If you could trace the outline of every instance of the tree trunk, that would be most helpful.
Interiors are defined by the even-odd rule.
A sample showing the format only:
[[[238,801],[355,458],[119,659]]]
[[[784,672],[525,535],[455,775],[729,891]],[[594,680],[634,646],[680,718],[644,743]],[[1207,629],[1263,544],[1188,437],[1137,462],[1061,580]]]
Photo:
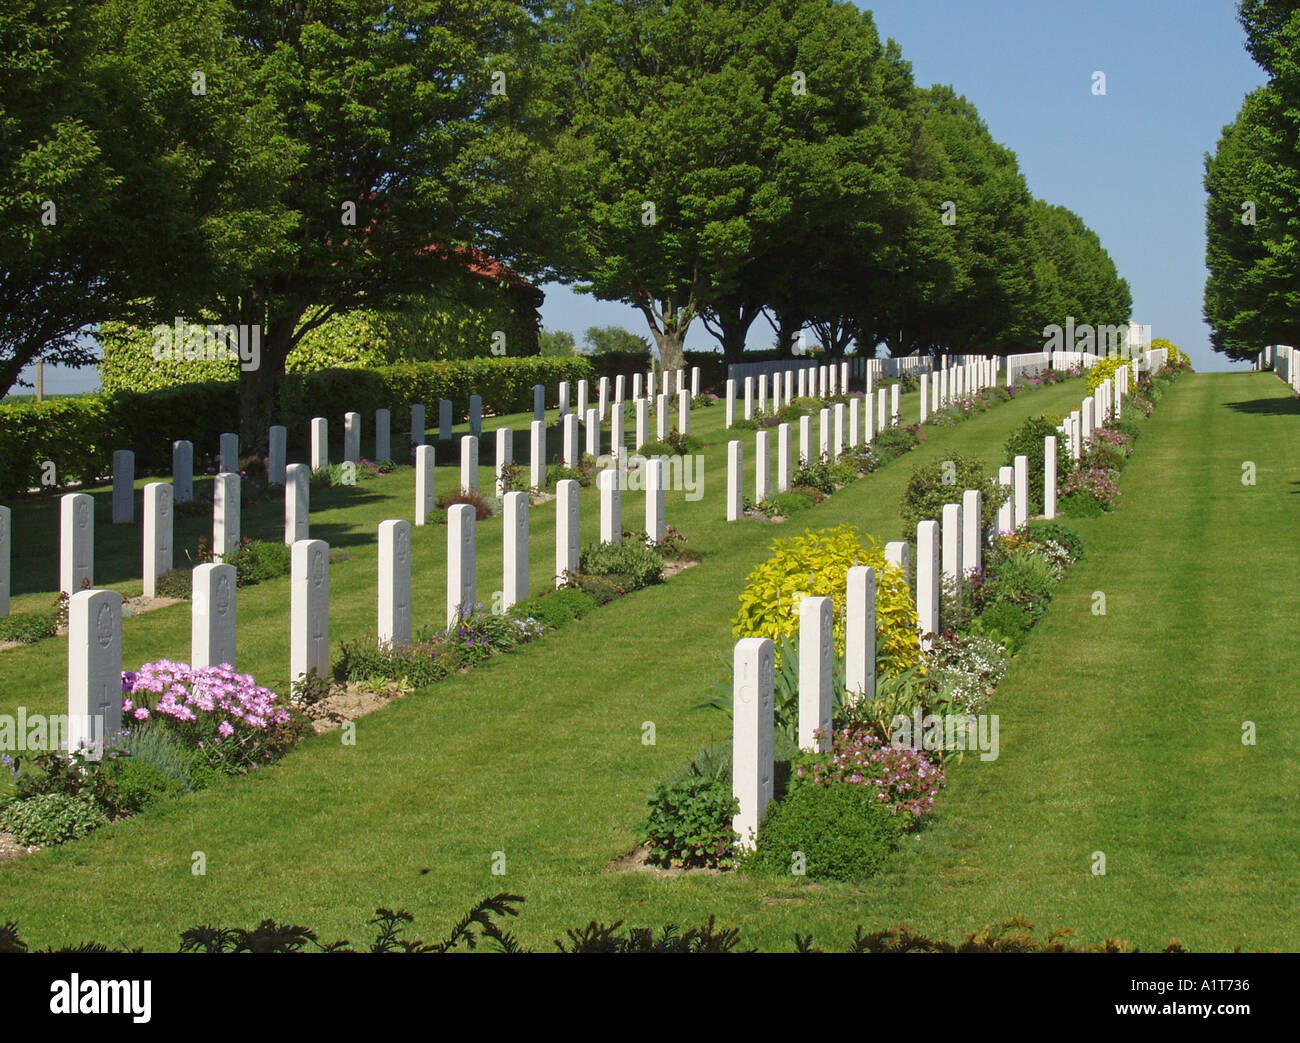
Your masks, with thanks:
[[[269,300],[260,293],[253,293],[240,309],[241,322],[247,326],[260,325],[260,352],[257,368],[240,372],[240,422],[239,426],[241,455],[267,456],[270,427],[281,419],[280,393],[283,382],[287,357],[294,343],[294,334],[305,307],[300,304]]]

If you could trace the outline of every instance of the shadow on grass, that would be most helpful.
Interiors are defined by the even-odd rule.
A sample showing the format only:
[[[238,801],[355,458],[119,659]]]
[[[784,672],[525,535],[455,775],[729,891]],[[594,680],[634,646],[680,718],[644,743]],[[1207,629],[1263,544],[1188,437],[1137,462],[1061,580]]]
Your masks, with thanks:
[[[1239,413],[1260,415],[1300,414],[1300,400],[1292,397],[1284,398],[1271,397],[1253,400],[1224,403],[1227,407]]]

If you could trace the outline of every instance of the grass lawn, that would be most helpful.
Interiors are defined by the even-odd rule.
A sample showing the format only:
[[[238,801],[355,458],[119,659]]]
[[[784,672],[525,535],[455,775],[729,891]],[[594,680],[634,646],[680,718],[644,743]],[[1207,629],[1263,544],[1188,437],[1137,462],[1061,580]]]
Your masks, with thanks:
[[[566,928],[594,919],[693,924],[714,913],[749,945],[787,949],[796,929],[841,944],[857,925],[908,924],[949,937],[1014,913],[1078,928],[1090,941],[1120,935],[1148,949],[1176,935],[1195,948],[1296,946],[1289,836],[1294,835],[1297,731],[1282,702],[1298,673],[1283,637],[1298,600],[1288,498],[1300,485],[1294,404],[1272,376],[1246,374],[1184,377],[1163,400],[1122,480],[1126,502],[1111,516],[1077,523],[1088,549],[998,692],[1002,758],[956,769],[934,824],[869,885],[776,885],[744,878],[614,872],[609,863],[633,847],[647,791],[702,744],[729,732],[729,719],[695,707],[724,676],[737,593],[774,536],[849,521],[882,539],[899,539],[898,498],[913,464],[961,451],[997,466],[1007,433],[1027,415],[1067,411],[1083,393],[1079,382],[1032,392],[955,428],[932,429],[923,447],[783,525],[722,522],[726,438],[720,407],[694,414],[695,432],[706,440],[703,501],[669,493],[667,516],[707,558],[703,564],[526,647],[359,720],[356,747],[341,746],[337,732],[311,740],[275,768],[151,810],[80,841],[0,867],[0,919],[16,919],[32,945],[92,938],[174,950],[180,929],[198,921],[250,924],[270,915],[354,940],[376,905],[415,912],[418,934],[434,935],[483,894],[509,889],[528,898],[515,929],[523,943],[544,948]],[[375,526],[385,517],[410,516],[414,476],[411,469],[313,498],[312,533],[349,552],[332,570],[332,644],[374,628]],[[240,666],[275,688],[288,674],[287,578],[240,590]],[[0,654],[0,712],[63,710],[66,642],[58,638]],[[49,604],[57,511],[31,544],[24,541],[40,504],[15,509],[17,608]],[[188,656],[188,604],[126,621],[123,663]],[[416,623],[441,620],[444,601],[444,530],[416,530]],[[138,593],[138,527],[114,527],[98,516],[97,580]],[[547,585],[553,561],[553,509],[532,512],[533,589]],[[479,526],[480,596],[499,587],[499,518]],[[245,510],[245,533],[279,536],[279,499]],[[596,538],[595,489],[582,495],[584,541]],[[624,527],[640,525],[642,494],[626,493]],[[1259,746],[1241,746],[1241,721],[1257,722]],[[1241,486],[1241,461],[1258,464],[1258,485]],[[186,547],[208,526],[195,518],[177,539]],[[1107,616],[1092,616],[1092,591],[1107,592]],[[1092,876],[1092,851],[1106,852],[1108,875]],[[655,721],[658,745],[641,745],[642,722]],[[507,418],[526,453],[526,417]],[[206,876],[190,873],[195,851],[207,856]],[[451,467],[439,469],[438,488],[457,484]],[[492,876],[495,852],[504,853],[505,876]],[[916,396],[904,396],[904,417],[916,416]],[[751,460],[754,433],[740,432]]]

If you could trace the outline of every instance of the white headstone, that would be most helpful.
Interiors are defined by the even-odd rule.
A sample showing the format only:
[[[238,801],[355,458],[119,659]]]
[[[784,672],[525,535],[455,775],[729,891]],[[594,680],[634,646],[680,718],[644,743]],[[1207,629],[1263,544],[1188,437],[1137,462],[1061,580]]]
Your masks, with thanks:
[[[754,381],[752,377],[745,377],[743,385],[744,401],[743,419],[748,420],[753,420],[754,398]]]
[[[173,442],[173,483],[175,503],[193,502],[193,444],[187,440],[178,440]]]
[[[528,493],[520,491],[511,491],[503,499],[503,609],[507,609],[529,596],[529,509],[530,501]]]
[[[378,640],[381,645],[405,646],[410,644],[412,630],[412,614],[411,605],[412,581],[411,524],[404,520],[391,519],[380,522],[378,533]]]
[[[476,602],[476,509],[470,504],[453,504],[448,509],[447,560],[447,625],[452,626],[460,616],[471,614]]]
[[[479,451],[478,437],[472,435],[466,435],[461,437],[461,461],[460,488],[464,491],[476,491],[478,487]]]
[[[357,463],[360,459],[361,425],[360,413],[355,412],[347,412],[344,416],[344,439],[343,456],[344,462]]]
[[[570,413],[570,383],[566,380],[559,383],[559,413],[561,420]]]
[[[755,502],[760,503],[769,499],[771,495],[770,488],[770,432],[766,429],[762,429],[756,432],[755,479]]]
[[[453,414],[453,402],[448,399],[440,399],[439,404],[439,440],[451,440],[453,436],[454,419]]]
[[[239,438],[237,433],[227,433],[220,434],[219,470],[225,472],[238,472],[239,449]]]
[[[324,418],[316,417],[310,421],[310,466],[313,471],[328,467],[328,421]]]
[[[678,429],[682,435],[690,434],[691,426],[690,409],[691,399],[689,393],[683,389],[678,392]]]
[[[831,410],[827,408],[820,408],[818,415],[818,438],[819,460],[830,460],[832,448],[831,439]]]
[[[482,438],[482,396],[474,394],[469,397],[469,422],[470,434],[477,438]]]
[[[284,486],[285,481],[285,471],[287,464],[287,429],[282,425],[272,425],[268,432],[268,454],[267,475],[269,484]]]
[[[503,468],[508,464],[513,462],[513,430],[507,427],[501,427],[496,430],[495,473],[495,494],[497,498],[503,498],[505,494]]]
[[[667,394],[662,394],[656,398],[656,439],[662,442],[668,437],[669,429],[669,399]]]
[[[761,411],[767,410],[768,406],[767,396],[768,382],[766,374],[760,373],[757,378],[757,398],[756,402],[757,408]]]
[[[736,393],[736,381],[733,379],[727,379],[725,386],[725,427],[729,429],[734,425],[735,419]]]
[[[962,505],[954,503],[943,505],[942,512],[942,568],[944,576],[955,584],[960,584],[962,578],[961,557],[963,530]]]
[[[585,424],[588,411],[589,389],[589,382],[583,378],[578,381],[576,407],[578,416]]]
[[[917,525],[917,574],[916,597],[921,649],[929,649],[932,643],[929,635],[940,633],[939,604],[940,580],[940,543],[939,522],[932,520],[924,520]]]
[[[285,521],[284,542],[291,546],[297,541],[307,539],[309,532],[309,504],[310,472],[306,465],[294,463],[286,466],[284,489],[285,505]]]
[[[615,399],[611,405],[610,422],[610,453],[621,460],[625,459],[625,413],[622,399]]]
[[[845,415],[845,406],[843,402],[838,402],[833,405],[832,412],[832,458],[838,460],[844,451]]]
[[[1028,492],[1028,458],[1024,455],[1016,455],[1013,462],[1014,480],[1014,522],[1017,529],[1027,522],[1029,501]]]
[[[309,539],[295,542],[291,551],[291,599],[290,682],[296,684],[313,672],[322,677],[329,675],[329,548],[324,540]]]
[[[902,573],[906,581],[910,583],[911,575],[910,552],[909,544],[905,541],[895,541],[886,543],[885,557],[887,563],[899,569]]]
[[[982,529],[982,492],[978,490],[964,490],[962,502],[962,538],[961,567],[963,576],[971,571],[982,567],[983,534]]]
[[[733,828],[738,835],[740,848],[752,849],[755,845],[758,826],[774,794],[774,644],[769,638],[744,638],[735,644],[733,674],[733,747],[732,768],[733,794],[738,803],[738,811],[733,818]]]
[[[214,560],[223,561],[235,553],[239,545],[241,536],[240,475],[230,473],[218,473],[213,480],[213,538],[212,551]]]
[[[870,701],[875,699],[876,609],[876,578],[874,568],[867,566],[853,566],[848,570],[845,621],[846,630],[845,657],[845,691]]]
[[[728,457],[726,521],[735,521],[741,517],[743,510],[743,444],[738,440],[728,441]]]
[[[391,441],[391,413],[389,409],[380,408],[375,411],[375,461],[392,460]]]
[[[156,597],[157,580],[173,567],[173,530],[174,514],[172,485],[162,482],[152,482],[145,485],[143,505],[144,517],[143,596]]]
[[[805,368],[800,368],[797,374],[797,397],[802,398],[807,396],[808,389],[807,384],[808,370]]]
[[[642,373],[633,373],[632,384],[632,397],[634,401],[644,398],[644,378]]]
[[[530,489],[541,490],[545,483],[545,468],[546,426],[544,421],[534,420],[530,426]]]
[[[1000,485],[1007,488],[1009,495],[998,511],[997,524],[999,532],[1006,531],[1011,531],[1015,529],[1014,517],[1015,505],[1013,469],[1009,466],[999,467],[998,481]]]
[[[1058,490],[1057,489],[1057,440],[1055,436],[1046,436],[1045,441],[1044,498],[1044,516],[1048,519],[1054,519],[1056,515]]]
[[[88,493],[65,493],[59,500],[59,590],[71,597],[81,589],[95,586],[95,502]]]
[[[112,482],[111,519],[113,524],[132,524],[134,519],[134,487],[135,453],[129,450],[118,450],[113,452],[112,471]]]
[[[805,597],[800,601],[799,618],[799,681],[798,744],[800,749],[825,752],[830,748],[833,693],[833,603],[830,597]]]
[[[862,400],[856,396],[850,398],[848,412],[848,443],[851,448],[858,448],[862,443]]]
[[[428,524],[436,509],[435,476],[435,446],[427,444],[416,447],[415,476],[416,480],[415,499],[415,525],[422,526]]]
[[[607,468],[599,472],[597,481],[600,497],[600,541],[605,544],[621,544],[622,536],[621,488],[620,474],[617,468]]]
[[[1081,446],[1086,449],[1092,441],[1095,422],[1095,404],[1092,396],[1084,399],[1081,405]]]
[[[586,413],[586,454],[593,456],[600,456],[601,427],[597,408],[590,407]]]
[[[411,409],[410,434],[410,444],[413,448],[426,444],[426,413],[424,404],[412,404]]]
[[[644,398],[636,398],[634,403],[635,417],[634,451],[639,451],[649,440],[649,400]]]
[[[609,387],[609,380],[607,376],[600,376],[598,383],[598,417],[600,421],[604,421],[608,413]]]
[[[92,759],[100,759],[104,738],[121,730],[122,683],[121,594],[110,590],[81,590],[71,596],[68,607],[68,749],[75,750],[84,746]]]
[[[699,367],[692,367],[690,372],[691,392],[692,397],[700,395],[701,375],[701,371]]]
[[[789,491],[793,472],[792,447],[792,431],[790,423],[780,423],[778,427],[777,465],[776,492],[781,493]]]
[[[236,664],[237,600],[237,576],[235,566],[227,564],[206,563],[193,568],[191,580],[191,665],[197,669],[225,664],[233,668]]]
[[[562,454],[564,467],[572,469],[576,467],[579,459],[579,419],[576,414],[571,413],[564,416],[562,423]]]
[[[566,572],[577,573],[579,566],[579,483],[571,478],[556,482],[556,587],[563,586]]]
[[[929,374],[923,373],[919,377],[920,383],[919,393],[920,401],[920,423],[925,424],[928,420],[930,400],[930,393]]]
[[[665,533],[665,483],[666,461],[661,457],[654,457],[647,460],[646,501],[646,530],[648,537],[657,543],[663,540]]]
[[[799,417],[799,467],[808,467],[812,462],[812,415],[804,415]]]
[[[534,384],[534,420],[544,422],[545,418],[545,407],[546,393],[545,384]]]

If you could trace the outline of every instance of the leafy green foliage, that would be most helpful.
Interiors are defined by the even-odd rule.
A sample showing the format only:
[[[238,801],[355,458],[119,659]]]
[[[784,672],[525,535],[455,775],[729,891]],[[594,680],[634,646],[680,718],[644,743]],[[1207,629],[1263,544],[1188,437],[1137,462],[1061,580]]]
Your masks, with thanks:
[[[662,581],[664,564],[662,557],[643,543],[626,540],[616,544],[595,544],[583,549],[580,556],[580,570],[583,574],[605,577],[625,577],[628,582],[620,584],[629,592]]]
[[[790,879],[801,857],[807,877],[814,880],[862,881],[878,874],[900,840],[900,823],[878,799],[872,787],[847,785],[829,786],[807,785],[794,788],[783,800],[771,804],[759,828],[755,852],[745,860],[744,867],[760,875]]]
[[[114,814],[125,815],[138,813],[159,800],[178,794],[182,791],[181,785],[171,776],[160,768],[132,757],[125,757],[114,760],[103,769],[110,791]]]
[[[734,865],[735,835],[731,821],[739,809],[729,778],[697,775],[659,785],[649,798],[650,814],[642,829],[642,842],[648,846],[650,863],[666,867],[695,868],[729,868]]]
[[[104,824],[108,820],[96,804],[88,800],[61,793],[45,793],[14,800],[0,809],[0,830],[11,833],[17,842],[24,845],[51,846],[83,837]]]
[[[987,530],[995,525],[998,510],[1010,492],[984,473],[984,465],[980,461],[956,453],[949,459],[915,466],[904,491],[900,506],[903,538],[914,540],[918,523],[925,520],[941,520],[943,505],[950,503],[960,503],[965,490],[974,489],[982,492],[982,525]]]

